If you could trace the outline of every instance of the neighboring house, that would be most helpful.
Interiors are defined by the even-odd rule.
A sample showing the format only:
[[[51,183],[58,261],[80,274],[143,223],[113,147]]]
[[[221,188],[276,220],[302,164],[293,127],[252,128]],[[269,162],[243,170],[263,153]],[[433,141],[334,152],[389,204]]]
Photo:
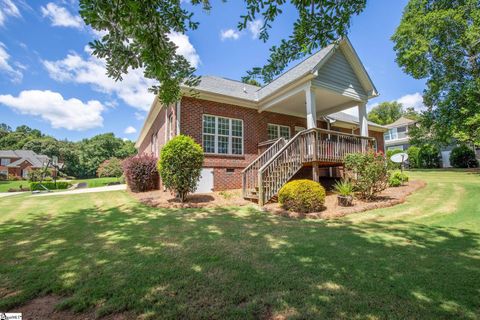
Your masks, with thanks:
[[[376,89],[348,39],[346,38],[317,52],[263,87],[259,87],[215,76],[203,76],[195,88],[182,87],[182,98],[176,104],[164,106],[155,98],[136,143],[139,153],[152,153],[157,157],[163,145],[175,135],[182,134],[191,136],[203,147],[205,154],[204,168],[197,192],[208,192],[243,187],[244,197],[256,199],[262,204],[276,194],[281,186],[294,177],[303,176],[317,180],[322,176],[339,176],[345,153],[364,152],[372,147],[384,151],[384,127],[367,121],[366,105],[369,99],[378,96]],[[339,111],[358,106],[359,119]]]
[[[15,176],[19,178],[28,178],[28,173],[32,170],[42,168],[48,164],[49,157],[45,155],[39,155],[31,150],[0,150],[0,178],[5,178],[11,175]]]
[[[409,142],[409,135],[408,135],[410,128],[416,124],[417,121],[403,117],[402,117],[397,120],[389,125],[385,125],[389,130],[384,134],[385,146],[385,151],[392,150],[407,150],[410,145]]]

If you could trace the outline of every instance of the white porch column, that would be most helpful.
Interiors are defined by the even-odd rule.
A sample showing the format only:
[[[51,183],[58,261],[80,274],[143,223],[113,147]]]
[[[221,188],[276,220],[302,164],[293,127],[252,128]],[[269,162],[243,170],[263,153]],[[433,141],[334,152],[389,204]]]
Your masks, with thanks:
[[[311,87],[309,85],[305,91],[306,95],[306,103],[307,125],[307,129],[316,128],[317,126],[315,96],[315,94]]]
[[[363,136],[367,137],[369,135],[368,132],[368,127],[367,112],[366,103],[362,103],[358,105],[359,121],[359,123],[360,135]]]

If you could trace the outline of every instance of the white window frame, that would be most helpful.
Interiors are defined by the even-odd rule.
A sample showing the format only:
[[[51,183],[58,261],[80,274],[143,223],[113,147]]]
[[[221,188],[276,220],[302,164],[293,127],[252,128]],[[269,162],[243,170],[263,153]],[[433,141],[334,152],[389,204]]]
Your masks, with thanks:
[[[214,136],[214,152],[204,152],[207,154],[221,155],[232,156],[244,156],[244,123],[242,119],[219,116],[214,115],[210,114],[202,114],[202,148],[204,144],[204,135]],[[215,120],[215,133],[204,133],[204,117],[213,117]],[[228,136],[226,135],[220,135],[218,132],[218,119],[227,119],[229,122],[229,132]],[[228,153],[218,153],[218,140],[219,136],[224,137],[228,137]],[[233,136],[232,133],[233,129],[232,124],[232,120],[239,121],[241,122],[242,133],[241,137],[239,136]],[[241,138],[241,154],[236,154],[232,153],[233,142],[233,138]]]
[[[288,128],[289,136],[288,140],[289,139],[292,137],[291,134],[291,127],[289,126],[282,125],[271,123],[267,123],[267,136],[268,134],[268,127],[271,126],[275,126],[276,128],[277,133],[277,137],[272,139],[269,138],[271,137],[268,137],[270,141],[271,140],[279,139],[281,137],[280,132],[280,128]]]
[[[174,130],[173,113],[172,113],[168,116],[167,121],[167,141],[170,141],[174,136]]]
[[[11,162],[9,158],[4,158],[0,159],[0,165],[2,166],[6,166],[10,164]]]

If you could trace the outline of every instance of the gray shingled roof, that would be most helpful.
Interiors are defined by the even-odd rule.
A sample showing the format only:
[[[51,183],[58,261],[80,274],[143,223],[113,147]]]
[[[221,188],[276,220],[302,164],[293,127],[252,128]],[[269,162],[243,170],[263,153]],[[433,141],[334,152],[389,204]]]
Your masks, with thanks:
[[[388,125],[385,126],[388,128],[393,128],[401,126],[403,126],[415,123],[417,121],[408,118],[402,117],[400,118],[394,122]]]
[[[340,121],[357,124],[359,124],[359,118],[355,116],[348,114],[344,112],[338,112],[330,114],[327,117],[331,118],[335,120]],[[383,126],[373,122],[369,121],[368,122],[369,125],[374,126],[381,128],[388,128],[385,126]]]
[[[258,99],[262,99],[275,91],[288,84],[313,71],[316,67],[330,52],[335,46],[333,43],[304,60],[275,79],[265,86],[261,88],[258,92]]]
[[[254,85],[246,84],[242,82],[215,76],[200,76],[200,83],[193,89],[196,90],[209,92],[233,97],[248,100],[254,102],[262,99],[275,91],[304,76],[313,71],[318,64],[323,60],[334,47],[335,45],[331,44],[304,60],[263,87],[259,87]]]
[[[19,159],[9,164],[8,167],[15,167],[19,165],[25,161],[27,161],[31,163],[33,167],[42,167],[44,162],[48,161],[49,157],[45,155],[39,155],[31,150],[0,150],[0,158],[19,158]]]
[[[248,100],[255,101],[257,95],[257,91],[261,88],[254,85],[247,84],[237,81],[215,76],[202,76],[200,79],[200,83],[193,89],[198,90],[205,91],[223,95],[231,96],[237,98]]]

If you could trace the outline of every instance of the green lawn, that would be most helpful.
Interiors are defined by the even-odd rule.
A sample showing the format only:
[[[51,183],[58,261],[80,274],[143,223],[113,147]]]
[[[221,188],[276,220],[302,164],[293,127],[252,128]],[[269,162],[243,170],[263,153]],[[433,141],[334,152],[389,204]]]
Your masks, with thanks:
[[[19,186],[25,187],[29,187],[29,185],[30,185],[28,181],[21,180],[19,181],[0,181],[0,192],[9,192],[7,191],[11,188],[15,188],[16,189],[21,187]]]
[[[150,208],[139,204],[125,192],[116,192],[35,198],[24,195],[0,199],[0,310],[7,310],[38,296],[53,294],[64,296],[64,300],[58,307],[80,312],[95,310],[99,316],[128,310],[145,318],[203,318],[214,319],[237,318],[270,318],[283,316],[287,318],[390,319],[480,319],[480,177],[478,173],[418,171],[409,175],[428,181],[428,186],[414,194],[403,205],[353,215],[333,221],[296,220],[270,215],[251,207],[239,208],[171,210]]]
[[[106,178],[99,178],[85,179],[73,180],[69,181],[73,184],[76,183],[86,182],[88,187],[89,188],[105,186],[109,183],[111,182],[115,182],[120,181],[116,178],[112,178],[108,177]],[[30,183],[25,180],[21,180],[23,181],[0,181],[0,192],[7,192],[11,188],[19,188],[21,184],[24,187],[29,187]]]

